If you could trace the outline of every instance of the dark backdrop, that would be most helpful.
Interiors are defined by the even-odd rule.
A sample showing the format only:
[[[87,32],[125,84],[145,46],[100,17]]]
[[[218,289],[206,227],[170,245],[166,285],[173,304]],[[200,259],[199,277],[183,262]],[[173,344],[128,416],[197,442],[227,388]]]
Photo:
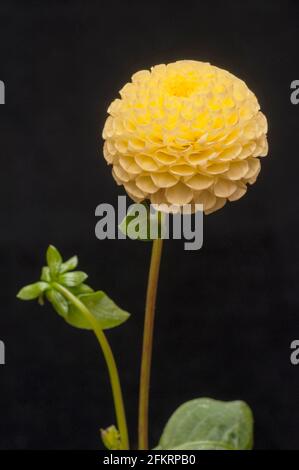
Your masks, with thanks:
[[[260,449],[299,449],[298,407],[299,368],[290,364],[290,342],[299,337],[298,286],[299,256],[298,124],[299,108],[290,103],[290,82],[298,77],[299,4],[295,1],[186,1],[176,6],[174,2],[92,1],[1,1],[0,38],[1,79],[6,83],[6,104],[0,108],[2,179],[0,250],[1,289],[0,338],[6,343],[6,366],[0,366],[0,447],[4,449],[101,448],[98,429],[114,421],[107,374],[93,334],[73,329],[63,322],[48,305],[42,308],[35,303],[16,301],[15,294],[21,286],[37,279],[47,245],[53,242],[66,257],[76,253],[80,256],[80,267],[89,272],[91,285],[105,291],[132,314],[130,321],[109,334],[121,371],[132,439],[136,446],[136,435],[139,359],[142,338],[143,308],[150,251],[150,244],[130,241],[97,241],[94,234],[96,206],[102,202],[116,203],[121,190],[114,182],[102,156],[101,132],[109,103],[134,72],[152,65],[187,58],[211,62],[240,76],[256,94],[269,121],[270,156],[262,160],[262,171],[257,182],[243,199],[204,219],[204,248],[197,252],[185,252],[181,241],[168,241],[165,245],[161,273],[154,350],[151,397],[151,444],[155,444],[168,417],[179,404],[191,398],[206,396],[227,400],[244,399],[251,405],[255,418],[255,446]]]

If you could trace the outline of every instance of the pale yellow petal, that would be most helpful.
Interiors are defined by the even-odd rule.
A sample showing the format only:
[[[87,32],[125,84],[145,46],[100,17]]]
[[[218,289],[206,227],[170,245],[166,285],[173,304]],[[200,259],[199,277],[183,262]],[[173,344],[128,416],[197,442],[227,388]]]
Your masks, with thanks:
[[[145,141],[137,137],[135,138],[130,138],[128,142],[128,148],[129,148],[134,151],[140,151],[144,149],[145,145]]]
[[[177,157],[173,155],[166,153],[162,151],[158,151],[153,154],[153,158],[158,162],[162,163],[163,164],[171,164],[177,161]]]
[[[160,188],[168,188],[173,186],[177,183],[178,179],[174,176],[169,173],[165,173],[155,173],[151,174],[151,177],[155,185],[159,187]]]
[[[212,175],[216,175],[224,173],[229,169],[229,162],[220,162],[222,163],[217,163],[210,165],[207,169],[207,173],[211,174]]]
[[[142,169],[138,166],[133,158],[128,156],[120,156],[119,159],[119,165],[128,173],[132,175],[136,175],[141,173]]]
[[[204,164],[210,160],[215,158],[218,154],[215,150],[211,149],[210,150],[206,150],[201,152],[195,153],[189,154],[191,155],[186,156],[186,158],[191,164],[195,164],[195,165],[199,164],[200,165]]]
[[[139,189],[133,181],[124,184],[124,186],[127,192],[134,196],[134,198],[136,198],[140,200],[142,200],[145,198],[146,194],[146,193]]]
[[[260,157],[264,157],[267,156],[268,152],[268,145],[267,138],[264,136],[259,143],[261,148],[258,156]]]
[[[247,173],[243,176],[247,179],[257,176],[260,170],[261,164],[260,165],[260,160],[257,158],[249,158],[247,161],[249,167]]]
[[[189,188],[184,184],[180,182],[178,182],[175,186],[166,189],[165,192],[166,198],[169,203],[178,205],[182,205],[187,204],[192,200],[193,194],[193,193],[190,188]]]
[[[213,184],[215,178],[204,175],[197,174],[193,176],[192,177],[185,180],[185,184],[192,189],[197,190],[202,190],[208,188]]]
[[[255,150],[256,146],[256,143],[254,142],[249,142],[251,143],[244,144],[241,152],[238,156],[238,160],[242,160],[247,158],[252,155]]]
[[[109,152],[107,142],[105,142],[103,149],[103,153],[104,157],[107,162],[107,163],[111,164],[113,161],[113,155]]]
[[[243,185],[238,185],[237,188],[231,196],[228,197],[229,201],[235,201],[239,199],[246,193],[247,189],[246,185],[245,185],[241,184]]]
[[[154,184],[152,178],[149,176],[137,176],[136,180],[136,184],[138,188],[147,193],[152,194],[158,191],[159,188]]]
[[[130,174],[125,171],[122,167],[118,165],[114,165],[113,170],[118,179],[124,183],[129,181],[130,179]]]
[[[112,175],[114,179],[118,185],[123,185],[123,181],[119,179],[115,173],[114,168],[112,170]]]
[[[196,169],[185,164],[181,164],[179,165],[174,165],[169,168],[170,173],[180,176],[190,176],[195,174]]]
[[[227,201],[227,199],[217,198],[215,205],[211,208],[205,211],[205,214],[208,215],[222,208],[223,208]]]
[[[242,146],[240,145],[235,145],[228,148],[227,148],[220,153],[218,157],[219,161],[230,161],[236,158],[240,154],[242,150]]]
[[[197,204],[202,204],[204,209],[204,211],[208,210],[215,205],[216,201],[216,196],[210,192],[206,190],[203,191],[198,193],[195,193],[194,196],[194,202]]]
[[[117,139],[114,144],[116,149],[119,153],[124,154],[127,152],[128,148],[128,142],[124,139]]]
[[[248,163],[245,159],[240,161],[235,161],[230,164],[230,167],[227,173],[226,172],[226,177],[230,179],[231,180],[239,180],[245,176],[248,171],[249,167]]]
[[[228,198],[236,189],[237,188],[236,183],[230,180],[222,178],[219,178],[214,187],[213,186],[213,190],[216,196],[220,198]]]
[[[117,151],[112,141],[111,140],[107,140],[105,143],[107,146],[107,150],[110,154],[114,156],[117,152]]]
[[[152,157],[147,155],[141,154],[140,154],[135,157],[136,164],[137,163],[143,170],[148,171],[154,171],[158,169],[159,167],[158,165]]]
[[[111,116],[109,116],[106,121],[104,126],[102,135],[103,139],[107,139],[112,137],[113,135],[113,117]]]

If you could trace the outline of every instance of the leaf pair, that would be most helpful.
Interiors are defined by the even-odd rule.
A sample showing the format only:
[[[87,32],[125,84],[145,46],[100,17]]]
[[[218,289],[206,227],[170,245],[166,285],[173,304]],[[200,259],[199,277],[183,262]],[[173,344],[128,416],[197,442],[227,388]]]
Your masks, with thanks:
[[[115,327],[121,324],[129,318],[129,313],[121,309],[102,291],[94,291],[91,287],[84,283],[88,276],[87,274],[81,271],[73,271],[78,266],[78,259],[76,255],[64,262],[60,253],[54,246],[50,245],[46,253],[47,265],[42,268],[41,276],[41,280],[33,284],[27,285],[19,291],[17,297],[22,300],[27,300],[38,299],[42,304],[44,295],[51,304],[56,312],[65,319],[66,322],[75,327],[85,329],[92,329],[91,325],[78,308],[71,302],[59,291],[58,286],[61,286],[83,303],[94,317],[102,330]]]
[[[171,417],[165,427],[156,450],[248,450],[252,449],[253,441],[253,419],[251,410],[245,402],[239,401],[226,402],[205,398],[191,400],[185,403],[178,408]]]

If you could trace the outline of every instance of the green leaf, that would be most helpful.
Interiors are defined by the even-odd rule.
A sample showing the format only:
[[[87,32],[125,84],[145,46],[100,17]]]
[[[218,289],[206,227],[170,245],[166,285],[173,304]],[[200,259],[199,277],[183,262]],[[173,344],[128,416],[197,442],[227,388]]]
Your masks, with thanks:
[[[68,260],[66,262],[62,263],[60,269],[60,273],[62,274],[69,271],[73,270],[77,267],[78,263],[78,258],[77,256],[73,256]]]
[[[197,441],[193,442],[189,442],[184,444],[180,446],[175,447],[171,450],[235,450],[235,448],[229,447],[227,444],[219,442],[213,441]]]
[[[85,273],[80,271],[76,271],[72,272],[68,272],[60,275],[58,279],[59,282],[63,285],[67,287],[75,287],[79,285],[84,282],[87,278],[89,276]]]
[[[79,296],[80,301],[86,306],[98,322],[100,327],[103,329],[113,328],[123,323],[129,318],[130,314],[120,308],[102,291],[98,291],[90,294],[84,294]],[[68,316],[67,315],[66,321],[74,327],[91,330],[92,327],[79,310],[71,304]]]
[[[30,300],[38,298],[48,287],[49,289],[49,284],[45,282],[36,282],[36,283],[28,285],[24,287],[18,292],[17,297],[18,298],[22,300]]]
[[[54,278],[58,275],[62,262],[62,258],[58,250],[52,245],[50,245],[47,250],[46,256],[48,265],[49,267],[52,278]]]
[[[69,306],[67,301],[60,293],[53,289],[50,290],[45,293],[48,300],[49,300],[56,312],[60,315],[65,319],[66,319],[69,310]]]
[[[94,292],[94,291],[89,285],[82,283],[75,287],[69,287],[69,289],[74,295],[78,296],[82,294],[85,294]]]
[[[253,442],[253,419],[251,410],[245,402],[240,401],[224,402],[206,398],[202,398],[189,401],[179,407],[170,418],[163,432],[157,449],[170,450],[181,450],[211,449],[218,450],[222,449],[243,450],[248,450],[252,448]]]
[[[48,266],[44,266],[42,269],[41,274],[41,280],[45,282],[51,282],[51,279],[50,270]]]
[[[156,211],[152,212],[149,206],[145,203],[131,205],[126,216],[120,224],[118,229],[128,237],[134,240],[138,239],[142,241],[150,241],[156,238],[161,238],[163,231],[163,213]]]
[[[112,450],[120,450],[121,448],[121,439],[120,434],[116,427],[113,425],[105,429],[101,429],[101,435],[103,443],[107,449]]]

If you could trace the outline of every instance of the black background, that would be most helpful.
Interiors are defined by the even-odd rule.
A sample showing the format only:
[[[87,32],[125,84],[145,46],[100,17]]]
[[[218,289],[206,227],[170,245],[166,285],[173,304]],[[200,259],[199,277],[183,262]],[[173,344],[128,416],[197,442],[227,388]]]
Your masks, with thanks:
[[[212,2],[196,0],[183,2],[83,1],[2,1],[0,9],[0,78],[6,84],[6,104],[0,107],[2,178],[0,251],[1,292],[0,337],[6,344],[6,365],[0,367],[0,448],[5,449],[96,449],[103,448],[97,430],[114,422],[107,372],[93,334],[70,328],[47,305],[42,308],[33,302],[21,302],[15,299],[16,292],[23,285],[37,280],[48,243],[54,243],[66,257],[78,253],[81,268],[89,273],[91,286],[105,290],[119,305],[133,313],[129,322],[108,333],[120,367],[133,446],[136,442],[138,380],[143,318],[143,308],[150,251],[150,244],[135,241],[98,241],[94,234],[96,206],[102,202],[116,203],[118,195],[124,193],[116,185],[102,156],[101,131],[109,104],[134,72],[158,64],[186,58],[207,61],[229,70],[244,80],[256,94],[269,122],[269,156],[262,160],[262,171],[257,182],[244,198],[205,218],[203,249],[197,252],[184,251],[182,241],[167,241],[163,255],[156,323],[151,394],[151,444],[155,445],[169,416],[179,404],[191,398],[207,396],[225,400],[244,399],[251,405],[255,418],[255,448],[260,449],[299,449],[299,368],[290,364],[290,342],[299,337],[298,286],[299,256],[298,127],[299,107],[290,104],[290,82],[298,78],[299,3],[295,1],[234,1]]]

